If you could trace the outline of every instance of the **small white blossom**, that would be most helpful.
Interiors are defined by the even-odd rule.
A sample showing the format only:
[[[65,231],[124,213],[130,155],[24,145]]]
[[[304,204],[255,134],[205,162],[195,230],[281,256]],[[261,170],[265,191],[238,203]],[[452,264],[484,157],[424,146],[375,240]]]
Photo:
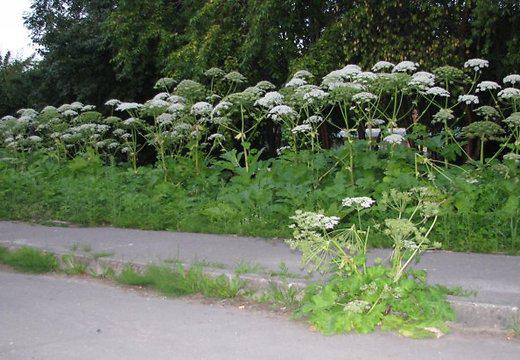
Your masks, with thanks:
[[[272,118],[274,121],[278,121],[283,120],[284,117],[297,117],[297,113],[290,107],[286,105],[277,105],[269,111],[268,116]]]
[[[261,106],[270,109],[277,105],[281,105],[283,103],[284,97],[283,95],[278,92],[274,91],[270,91],[272,92],[267,92],[263,97],[255,101],[254,105],[257,106]]]
[[[430,95],[444,97],[450,97],[450,93],[445,89],[440,87],[432,87],[428,89],[427,89],[425,93],[426,95]]]
[[[377,72],[383,70],[390,70],[394,68],[395,66],[396,65],[392,63],[387,61],[379,61],[372,67],[372,71]]]
[[[479,99],[477,96],[467,94],[469,95],[460,95],[458,98],[458,102],[464,103],[468,105],[473,104],[479,104]]]
[[[329,230],[334,228],[339,222],[340,218],[336,216],[326,216],[322,214],[311,212],[305,212],[297,209],[294,216],[290,218],[295,221],[295,224],[290,227],[310,230],[313,229],[324,229]]]
[[[410,61],[403,61],[394,66],[392,72],[412,72],[416,71],[419,65],[420,64]]]
[[[414,86],[416,86],[422,88],[428,88],[434,86],[435,80],[435,75],[428,72],[421,71],[416,73],[412,74],[412,79],[410,80],[409,85]]]
[[[167,100],[169,97],[170,96],[169,93],[165,92],[161,92],[157,94],[154,97],[154,99],[165,100]]]
[[[517,154],[512,152],[507,154],[506,154],[502,157],[506,160],[508,160],[515,161],[517,163],[519,163],[520,161],[520,154]]]
[[[396,134],[392,134],[387,136],[382,140],[385,142],[392,144],[400,144],[403,142],[404,138],[403,136]]]
[[[366,71],[367,72],[362,72],[356,75],[356,81],[363,82],[369,82],[374,80],[377,79],[378,75],[372,72]]]
[[[213,110],[213,106],[210,104],[206,102],[196,102],[191,108],[191,114],[199,116],[209,116]]]
[[[498,96],[499,98],[504,100],[509,99],[520,97],[520,89],[514,88],[505,88],[498,93]]]
[[[42,140],[42,138],[38,136],[32,135],[34,136],[29,136],[28,138],[31,142],[35,142],[35,143],[43,141]]]
[[[143,106],[149,109],[162,109],[167,108],[170,104],[166,101],[158,98],[154,98],[152,99],[147,101]]]
[[[122,102],[117,105],[116,110],[119,111],[123,112],[124,111],[129,111],[136,110],[140,109],[143,105],[138,103],[132,102]]]
[[[96,106],[92,105],[86,105],[81,108],[82,113],[83,112],[94,111],[96,108]]]
[[[213,116],[211,117],[218,117],[223,115],[226,111],[230,109],[233,105],[231,102],[226,101],[222,101],[216,105],[212,111],[211,115]]]
[[[509,83],[513,85],[517,83],[520,83],[520,74],[511,74],[503,78],[503,83]]]
[[[113,107],[118,105],[122,102],[121,101],[116,99],[112,99],[105,102],[106,107],[107,106],[109,106]]]
[[[381,133],[381,129],[377,128],[373,128],[369,129],[365,129],[365,136],[369,138],[375,138],[379,137],[380,133]]]
[[[177,115],[185,110],[186,106],[182,103],[173,103],[168,107],[167,111],[173,114],[173,115]]]
[[[352,100],[357,103],[363,103],[377,100],[377,96],[369,92],[361,92],[354,95],[353,94]]]
[[[79,114],[75,111],[71,109],[67,109],[69,110],[66,110],[62,113],[64,116],[73,117],[78,115]]]
[[[311,116],[305,120],[304,119],[304,124],[319,124],[323,122],[323,118],[321,116],[315,115],[313,115]]]
[[[311,131],[312,129],[312,127],[310,125],[306,124],[302,124],[295,127],[291,130],[293,134],[302,133],[306,133]]]
[[[470,59],[465,62],[464,65],[465,68],[472,68],[475,72],[479,71],[484,68],[489,66],[489,61],[482,59],[474,58],[476,59]]]
[[[320,89],[312,89],[312,90],[304,94],[303,97],[304,100],[310,103],[311,102],[318,101],[324,99],[328,96],[328,93]]]
[[[304,79],[298,78],[292,78],[290,81],[285,84],[285,87],[293,87],[295,88],[303,86],[307,84],[307,83]]]
[[[370,208],[375,202],[376,201],[369,197],[347,197],[342,200],[342,206],[345,207],[352,207],[359,206],[362,208]]]
[[[174,117],[172,114],[166,113],[162,113],[164,114],[159,115],[156,120],[158,124],[163,125],[167,125],[172,123],[174,119]]]
[[[139,119],[134,117],[130,117],[122,122],[124,126],[130,126],[139,123]]]
[[[477,85],[476,92],[482,92],[488,90],[497,90],[501,88],[501,86],[497,83],[493,81],[483,81],[478,84]]]

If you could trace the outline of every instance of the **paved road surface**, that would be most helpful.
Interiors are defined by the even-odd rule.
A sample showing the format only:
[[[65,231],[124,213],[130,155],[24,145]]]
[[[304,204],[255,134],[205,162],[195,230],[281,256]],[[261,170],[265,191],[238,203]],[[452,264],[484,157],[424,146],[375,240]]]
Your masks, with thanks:
[[[313,359],[397,359],[401,360],[456,359],[520,359],[520,341],[510,341],[497,337],[451,334],[437,340],[412,340],[385,333],[366,335],[349,335],[326,337],[308,330],[305,325],[268,312],[244,310],[228,305],[203,304],[192,299],[166,299],[150,294],[140,293],[94,281],[53,275],[35,276],[0,271],[0,359],[7,360],[37,359],[41,360],[122,359],[128,360],[139,359],[152,360],[171,359],[243,359],[247,360],[262,359]]]
[[[300,254],[291,251],[288,246],[281,241],[246,237],[157,231],[148,231],[102,227],[93,228],[59,227],[52,227],[15,222],[0,221],[0,244],[28,245],[58,253],[70,252],[74,244],[81,249],[86,246],[91,249],[90,253],[103,252],[113,253],[113,258],[121,260],[142,263],[157,262],[168,259],[179,259],[188,263],[196,259],[222,263],[231,268],[241,261],[257,264],[269,270],[277,270],[280,262],[284,262],[291,272],[299,272]],[[428,271],[428,282],[450,286],[461,286],[465,289],[477,291],[476,297],[467,300],[500,305],[520,306],[520,256],[510,256],[445,252],[425,253],[417,267]],[[386,258],[390,252],[386,250],[372,250],[372,257]]]

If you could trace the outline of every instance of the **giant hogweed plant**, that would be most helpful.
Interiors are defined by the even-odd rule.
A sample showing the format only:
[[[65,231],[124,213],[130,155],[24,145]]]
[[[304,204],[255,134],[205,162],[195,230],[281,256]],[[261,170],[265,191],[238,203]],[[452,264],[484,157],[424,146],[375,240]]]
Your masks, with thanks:
[[[320,213],[299,211],[292,217],[293,237],[287,241],[292,248],[301,251],[303,265],[310,271],[318,271],[331,274],[324,284],[313,284],[307,290],[299,314],[306,317],[319,330],[327,334],[355,331],[364,333],[373,331],[378,327],[384,330],[395,330],[404,336],[417,337],[439,336],[448,330],[446,323],[455,317],[446,299],[446,291],[439,287],[426,285],[426,274],[411,267],[426,250],[439,248],[440,244],[431,242],[430,236],[438,219],[439,206],[443,198],[442,194],[430,188],[422,187],[403,192],[392,189],[384,193],[377,206],[389,215],[382,223],[363,223],[362,215],[373,210],[375,201],[368,197],[344,198],[342,204],[344,211],[342,216],[326,216]],[[373,232],[381,232],[393,242],[391,257],[371,264],[367,258],[367,244]]]

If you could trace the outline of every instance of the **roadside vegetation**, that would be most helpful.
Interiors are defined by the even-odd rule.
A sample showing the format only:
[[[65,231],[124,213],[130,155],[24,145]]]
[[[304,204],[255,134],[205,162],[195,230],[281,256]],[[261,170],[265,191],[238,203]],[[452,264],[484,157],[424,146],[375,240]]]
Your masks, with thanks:
[[[295,72],[288,82],[278,90],[266,80],[249,87],[246,78],[236,71],[227,73],[217,68],[208,69],[204,82],[163,78],[156,83],[157,95],[143,103],[108,100],[103,110],[78,102],[40,109],[21,109],[16,116],[4,116],[0,123],[0,218],[36,221],[60,220],[87,225],[110,224],[115,226],[288,238],[290,218],[296,209],[340,215],[350,222],[358,220],[341,209],[341,198],[363,196],[379,199],[391,191],[408,191],[423,187],[437,194],[440,203],[437,226],[431,236],[443,249],[459,251],[514,253],[520,252],[519,214],[520,112],[520,74],[507,75],[500,83],[481,79],[490,62],[480,59],[470,59],[460,68],[449,66],[438,67],[429,72],[420,70],[417,63],[406,61],[395,64],[380,60],[368,72],[353,64],[331,72],[320,80],[305,70]],[[387,209],[376,202],[371,212],[358,215],[373,225],[384,222]],[[373,230],[368,246],[394,246],[381,232]]]

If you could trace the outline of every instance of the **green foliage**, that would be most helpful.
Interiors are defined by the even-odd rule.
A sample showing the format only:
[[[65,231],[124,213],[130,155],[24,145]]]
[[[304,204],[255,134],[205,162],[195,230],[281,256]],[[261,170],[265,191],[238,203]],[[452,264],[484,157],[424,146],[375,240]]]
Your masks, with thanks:
[[[233,298],[244,293],[243,282],[237,279],[229,279],[224,275],[214,278],[204,274],[202,267],[195,266],[186,270],[179,264],[176,268],[172,268],[157,266],[148,266],[142,274],[129,267],[125,268],[120,275],[116,278],[118,282],[126,285],[148,287],[154,288],[164,294],[175,296],[181,296],[195,294],[202,294],[207,297],[214,298]]]
[[[380,266],[369,267],[363,274],[356,274],[348,277],[338,276],[332,277],[326,285],[316,285],[308,287],[300,308],[298,312],[301,316],[306,316],[311,323],[319,330],[327,334],[341,333],[355,331],[361,333],[373,332],[379,326],[382,330],[397,331],[404,336],[416,338],[433,337],[448,331],[446,321],[454,320],[454,313],[446,299],[446,290],[426,285],[422,276],[415,278],[411,276],[401,278],[398,282],[394,281],[390,269]]]
[[[169,166],[169,179],[164,181],[161,169],[140,166],[138,174],[134,174],[124,167],[102,166],[95,160],[91,163],[83,158],[62,164],[49,159],[43,159],[22,167],[16,164],[0,163],[0,218],[36,221],[53,219],[86,225],[110,224],[114,226],[161,230],[221,233],[286,238],[291,235],[289,218],[295,209],[322,210],[327,214],[337,214],[340,208],[340,198],[362,195],[379,199],[388,188],[399,188],[406,191],[413,187],[431,185],[429,180],[415,178],[413,160],[398,158],[387,159],[385,154],[358,147],[356,154],[355,184],[351,186],[348,173],[334,163],[341,157],[343,148],[328,150],[316,155],[303,151],[296,155],[290,153],[275,159],[258,161],[253,172],[245,176],[233,175],[219,167],[203,167],[197,176],[192,160],[180,158]],[[514,163],[508,168],[473,169],[469,165],[462,169],[453,167],[443,171],[444,175],[432,170],[433,184],[445,193],[446,199],[442,204],[432,241],[441,241],[443,249],[461,251],[518,253],[520,246],[518,207],[519,191],[517,176],[518,169]],[[365,224],[381,223],[386,217],[388,211],[377,206],[369,213],[360,215]],[[386,236],[374,233],[369,246],[388,247],[393,245]],[[357,221],[355,214],[345,213],[345,220]],[[426,165],[420,165],[418,171],[428,173]],[[409,149],[395,150],[406,153]]]
[[[0,253],[0,263],[8,265],[19,271],[31,273],[44,273],[56,271],[59,269],[58,262],[55,256],[42,251],[27,247],[20,247],[22,248],[12,251],[8,251],[4,248],[1,248]]]
[[[142,99],[150,96],[152,86],[159,77],[167,76],[179,81],[185,78],[196,78],[202,81],[204,70],[217,66],[227,72],[237,70],[254,82],[265,79],[281,85],[295,71],[305,68],[320,76],[349,61],[369,66],[376,60],[400,61],[407,57],[426,65],[461,64],[466,58],[482,56],[491,60],[494,65],[491,72],[500,77],[518,69],[520,58],[518,54],[520,19],[516,0],[434,1],[358,0],[346,2],[325,0],[304,1],[300,0],[285,1],[269,0],[240,1],[230,0],[194,0],[175,2],[159,0],[34,0],[25,21],[35,43],[40,46],[43,59],[29,69],[24,65],[11,67],[0,89],[8,93],[8,107],[0,107],[0,116],[21,107],[61,103],[77,99],[100,106],[105,99],[112,97]]]

